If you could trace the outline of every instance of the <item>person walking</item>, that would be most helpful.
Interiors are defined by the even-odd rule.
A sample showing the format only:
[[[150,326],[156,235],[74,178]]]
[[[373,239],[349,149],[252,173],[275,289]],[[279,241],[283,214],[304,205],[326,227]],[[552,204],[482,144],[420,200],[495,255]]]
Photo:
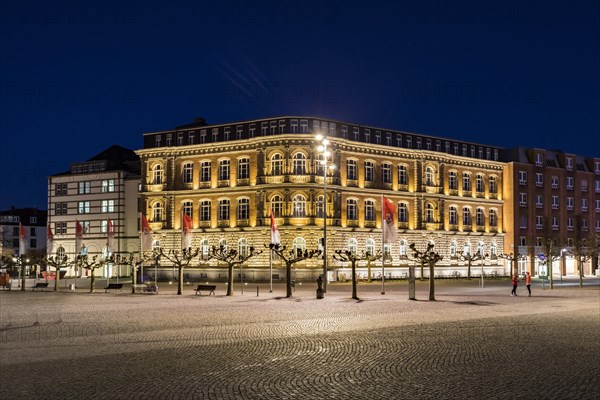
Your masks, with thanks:
[[[531,283],[531,276],[529,272],[526,272],[525,281],[526,287],[528,291],[528,296],[531,297],[531,287],[530,289]]]
[[[516,290],[518,285],[518,274],[516,273],[515,272],[512,278],[512,282],[513,288],[511,292],[511,296],[517,296]]]

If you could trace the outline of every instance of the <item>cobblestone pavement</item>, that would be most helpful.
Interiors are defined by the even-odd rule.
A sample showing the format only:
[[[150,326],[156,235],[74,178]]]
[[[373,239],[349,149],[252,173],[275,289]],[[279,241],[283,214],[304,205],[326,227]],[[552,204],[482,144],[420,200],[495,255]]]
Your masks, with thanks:
[[[386,295],[380,295],[381,284],[359,284],[359,301],[350,300],[350,284],[331,284],[324,300],[315,299],[314,285],[299,286],[291,299],[281,297],[286,290],[280,284],[269,294],[266,285],[260,285],[260,296],[256,297],[256,285],[245,286],[245,293],[226,298],[223,284],[218,284],[217,296],[195,296],[192,288],[187,286],[183,296],[176,296],[173,287],[161,287],[160,295],[119,293],[51,292],[0,292],[0,392],[3,399],[43,398],[48,399],[205,399],[386,399],[455,398],[600,399],[600,291],[597,279],[587,281],[584,290],[571,285],[549,291],[536,282],[531,297],[509,295],[511,287],[508,281],[490,281],[481,289],[476,280],[443,282],[436,285],[437,302],[427,302],[426,282],[418,282],[417,301],[408,301],[406,283],[386,283]]]

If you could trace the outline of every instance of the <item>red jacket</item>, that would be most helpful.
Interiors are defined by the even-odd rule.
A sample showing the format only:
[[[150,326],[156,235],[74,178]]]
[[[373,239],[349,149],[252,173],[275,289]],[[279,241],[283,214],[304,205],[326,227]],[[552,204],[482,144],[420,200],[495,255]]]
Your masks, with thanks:
[[[531,276],[530,274],[526,274],[525,281],[526,285],[530,285],[531,283]]]
[[[512,279],[512,283],[513,285],[517,285],[518,283],[518,276],[516,275],[514,275]]]

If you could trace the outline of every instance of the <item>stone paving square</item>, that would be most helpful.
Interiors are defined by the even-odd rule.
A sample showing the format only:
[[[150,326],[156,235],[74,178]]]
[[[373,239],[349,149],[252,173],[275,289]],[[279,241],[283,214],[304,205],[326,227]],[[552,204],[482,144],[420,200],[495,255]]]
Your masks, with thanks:
[[[162,284],[159,294],[130,294],[127,284],[121,292],[88,294],[82,281],[77,291],[47,292],[0,291],[0,392],[3,399],[418,399],[600,399],[600,280],[589,278],[584,288],[578,288],[575,280],[566,280],[551,291],[539,282],[533,284],[533,297],[525,297],[525,288],[520,285],[517,297],[510,297],[511,283],[505,280],[486,281],[486,288],[478,288],[478,280],[436,281],[436,302],[427,302],[427,281],[417,282],[417,301],[407,300],[407,283],[386,283],[384,296],[379,282],[358,284],[359,301],[351,300],[351,284],[330,284],[324,299],[316,300],[314,284],[297,285],[293,298],[285,299],[285,287],[278,283],[271,294],[264,285],[248,284],[241,295],[239,283],[235,285],[233,298],[225,296],[225,284],[217,283],[216,296],[195,296],[192,285],[186,287],[182,296],[175,295],[175,287]]]

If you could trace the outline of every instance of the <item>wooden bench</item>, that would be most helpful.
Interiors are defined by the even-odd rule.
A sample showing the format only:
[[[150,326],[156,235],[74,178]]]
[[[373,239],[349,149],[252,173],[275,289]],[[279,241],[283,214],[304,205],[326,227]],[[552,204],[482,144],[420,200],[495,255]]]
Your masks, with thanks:
[[[32,287],[32,291],[36,289],[42,289],[42,291],[46,288],[48,287],[48,282],[38,282]]]
[[[105,293],[109,290],[113,289],[121,291],[120,290],[122,289],[123,285],[122,283],[109,283],[107,287],[105,289]]]
[[[213,296],[215,293],[216,285],[198,285],[195,294],[198,295],[202,291],[209,291],[209,295],[208,293],[209,297],[212,292]]]

